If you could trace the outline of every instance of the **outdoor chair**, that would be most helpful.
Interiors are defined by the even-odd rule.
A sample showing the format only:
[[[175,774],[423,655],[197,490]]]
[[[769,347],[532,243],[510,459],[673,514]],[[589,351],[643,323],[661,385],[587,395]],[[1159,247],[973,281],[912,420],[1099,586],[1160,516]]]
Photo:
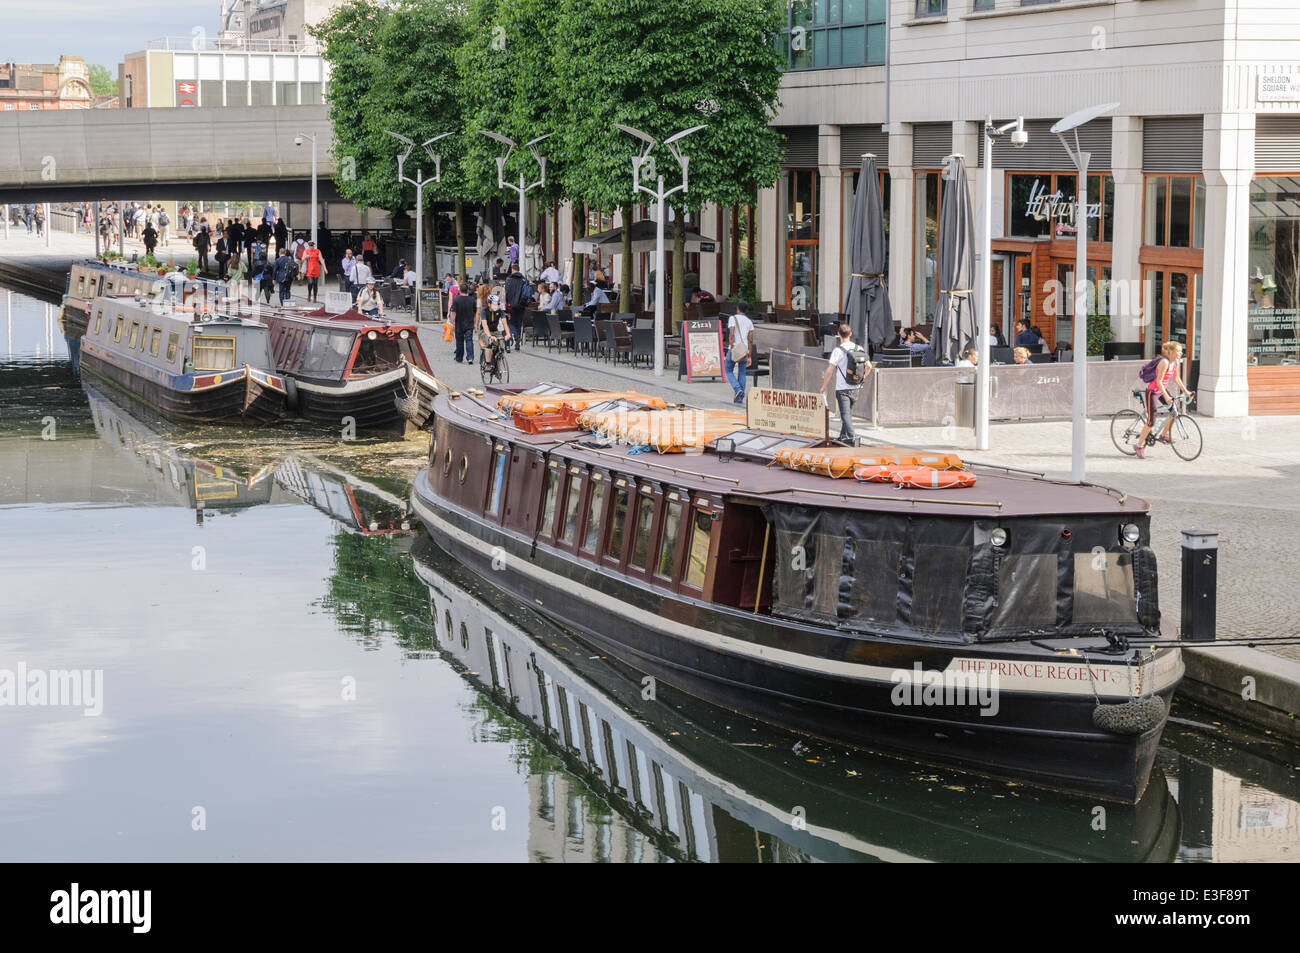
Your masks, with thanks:
[[[535,346],[538,342],[539,338],[544,339],[549,345],[551,337],[550,317],[540,310],[533,310],[529,312],[532,325],[531,343]]]
[[[600,319],[594,321],[596,336],[596,357],[604,356],[607,362],[613,345],[612,322],[608,320]]]
[[[573,350],[574,344],[574,330],[563,330],[561,324],[561,318],[559,314],[547,314],[549,334],[548,341],[548,351],[552,345],[562,348],[566,346]]]
[[[613,352],[615,363],[619,361],[619,355],[627,355],[627,361],[631,363],[633,347],[630,333],[627,324],[620,321],[608,322],[609,334],[609,350]]]
[[[995,363],[1008,364],[1012,363],[1014,359],[1013,348],[1009,347],[992,347],[990,350],[990,360]]]
[[[573,344],[575,351],[580,350],[589,354],[593,353],[596,345],[594,319],[590,316],[578,314],[574,316]]]
[[[720,306],[718,302],[714,301],[701,301],[699,304],[699,312],[702,317],[707,317],[718,316],[720,313]]]
[[[901,356],[896,353],[891,354],[883,351],[874,363],[877,368],[909,368],[913,365],[910,352]]]
[[[631,345],[631,360],[635,366],[642,358],[646,361],[648,366],[653,366],[654,360],[654,333],[653,328],[635,328],[630,331]]]
[[[611,320],[623,322],[631,326],[637,315],[633,312],[616,312]]]
[[[732,301],[718,302],[718,314],[725,316],[730,316],[738,313],[738,306],[736,302]]]
[[[1029,358],[1030,362],[1036,364],[1053,362],[1053,354],[1039,353],[1034,354],[1030,354]]]

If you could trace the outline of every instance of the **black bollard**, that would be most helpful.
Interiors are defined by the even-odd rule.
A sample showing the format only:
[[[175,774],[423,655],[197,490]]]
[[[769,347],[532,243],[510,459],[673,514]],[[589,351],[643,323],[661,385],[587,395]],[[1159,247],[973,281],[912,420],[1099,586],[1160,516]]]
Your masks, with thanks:
[[[1183,639],[1194,641],[1214,641],[1216,637],[1218,532],[1182,531],[1182,604],[1180,634]]]

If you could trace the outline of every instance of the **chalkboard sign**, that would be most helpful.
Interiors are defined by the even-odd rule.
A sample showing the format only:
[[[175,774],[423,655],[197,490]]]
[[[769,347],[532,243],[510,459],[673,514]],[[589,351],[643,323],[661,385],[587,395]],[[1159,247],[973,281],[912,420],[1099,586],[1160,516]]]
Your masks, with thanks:
[[[435,287],[419,288],[418,299],[417,321],[426,322],[439,322],[443,320],[442,294],[440,289]]]
[[[682,325],[682,355],[686,369],[687,382],[705,379],[716,379],[724,376],[723,363],[724,351],[722,325],[720,321],[715,319],[685,320]]]

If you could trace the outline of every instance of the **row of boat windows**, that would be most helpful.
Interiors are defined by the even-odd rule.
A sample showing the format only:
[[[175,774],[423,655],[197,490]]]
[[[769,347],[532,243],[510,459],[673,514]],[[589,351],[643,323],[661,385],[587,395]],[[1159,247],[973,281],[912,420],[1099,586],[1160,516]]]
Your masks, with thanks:
[[[513,705],[569,751],[574,752],[611,792],[617,792],[642,811],[658,830],[673,837],[691,859],[711,860],[711,845],[698,834],[708,829],[705,820],[707,805],[703,798],[642,750],[613,725],[539,667],[534,659],[530,666],[536,680],[536,691],[528,690],[526,703],[521,697],[524,686],[516,686],[513,669],[518,665],[511,646],[484,626],[483,640],[492,688],[505,693]],[[450,645],[458,638],[463,652],[471,652],[471,636],[464,620],[456,630],[449,610],[444,610],[444,637]],[[466,664],[473,661],[468,654],[464,656]]]
[[[102,293],[99,289],[100,274],[78,273],[76,288],[76,295],[81,298],[94,297],[101,293],[105,295],[120,294],[151,293],[155,290],[156,279],[124,273],[104,275]]]
[[[128,329],[126,317],[119,315],[114,319],[112,339],[115,344],[121,344],[125,337],[125,350],[136,351],[154,357],[159,357],[163,333],[167,333],[167,342],[163,360],[168,364],[176,364],[182,359],[179,348],[180,332],[167,332],[138,320],[131,321]],[[195,335],[192,340],[193,353],[191,359],[197,371],[223,371],[233,369],[236,365],[236,344],[234,336],[208,335]],[[104,316],[102,307],[96,310],[95,320],[92,332],[95,336],[99,336]]]

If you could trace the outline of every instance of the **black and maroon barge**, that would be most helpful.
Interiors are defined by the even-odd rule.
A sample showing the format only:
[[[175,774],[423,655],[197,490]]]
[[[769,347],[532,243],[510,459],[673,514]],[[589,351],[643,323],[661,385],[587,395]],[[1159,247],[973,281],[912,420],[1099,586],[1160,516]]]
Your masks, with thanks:
[[[975,484],[924,490],[842,480],[772,465],[779,448],[811,444],[809,439],[741,429],[695,453],[637,453],[573,426],[538,427],[472,395],[441,394],[434,398],[430,464],[415,477],[411,504],[435,542],[503,592],[564,626],[589,644],[701,699],[822,739],[1104,799],[1136,802],[1146,787],[1172,696],[1184,672],[1179,650],[1162,637],[1147,503],[1113,489],[970,465]]]

